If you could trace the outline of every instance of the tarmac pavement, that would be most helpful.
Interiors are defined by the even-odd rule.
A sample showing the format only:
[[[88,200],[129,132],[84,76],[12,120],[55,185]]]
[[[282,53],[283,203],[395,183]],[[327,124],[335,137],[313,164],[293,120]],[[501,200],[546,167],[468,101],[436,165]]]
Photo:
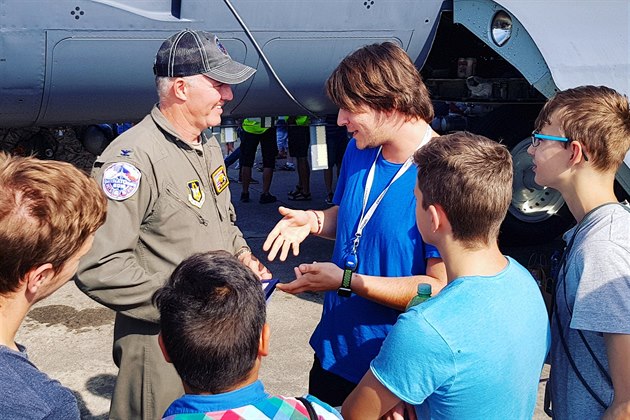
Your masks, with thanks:
[[[71,281],[52,296],[36,305],[28,315],[17,336],[17,341],[27,347],[30,358],[39,368],[74,391],[82,408],[82,417],[86,419],[106,419],[117,370],[111,359],[113,312],[85,297]],[[313,357],[308,340],[321,314],[322,295],[318,293],[305,293],[295,297],[276,290],[268,303],[268,319],[271,329],[271,343],[270,354],[263,362],[260,376],[269,392],[293,396],[306,394],[309,372]],[[297,182],[297,173],[276,170],[270,192],[278,197],[278,203],[258,204],[261,184],[250,185],[251,202],[239,203],[241,187],[237,182],[238,170],[229,169],[230,187],[238,218],[237,222],[253,251],[262,260],[266,260],[261,248],[267,234],[280,218],[276,208],[280,205],[304,209],[325,209],[326,192],[323,185],[323,174],[320,170],[311,174],[312,201],[296,202],[287,200],[287,193]],[[328,261],[332,252],[333,242],[318,238],[307,238],[300,248],[301,254],[297,257],[290,256],[285,263],[274,262],[266,264],[275,276],[285,282],[294,279],[293,267],[301,262]],[[522,262],[532,252],[532,248],[508,252]],[[535,419],[547,419],[538,406]],[[261,182],[262,174],[254,170],[252,175]],[[542,395],[539,391],[539,407],[542,402]]]

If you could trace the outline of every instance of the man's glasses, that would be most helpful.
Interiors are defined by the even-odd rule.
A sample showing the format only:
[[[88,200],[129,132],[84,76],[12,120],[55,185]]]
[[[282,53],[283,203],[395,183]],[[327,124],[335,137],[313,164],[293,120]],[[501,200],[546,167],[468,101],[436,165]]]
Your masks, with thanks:
[[[531,141],[532,147],[536,147],[540,145],[540,140],[547,140],[556,141],[568,143],[572,141],[568,138],[564,137],[541,134],[538,130],[534,130],[531,135]],[[584,151],[582,149],[582,154],[584,157],[584,161],[589,161]]]

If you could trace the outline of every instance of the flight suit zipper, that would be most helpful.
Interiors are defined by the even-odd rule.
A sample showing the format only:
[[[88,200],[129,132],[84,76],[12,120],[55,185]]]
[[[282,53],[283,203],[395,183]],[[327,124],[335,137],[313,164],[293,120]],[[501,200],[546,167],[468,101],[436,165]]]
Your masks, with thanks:
[[[168,188],[166,188],[166,192],[173,198],[187,209],[193,213],[198,219],[200,223],[206,226],[208,225],[208,221],[200,214],[189,206],[187,203],[182,200],[174,193]]]

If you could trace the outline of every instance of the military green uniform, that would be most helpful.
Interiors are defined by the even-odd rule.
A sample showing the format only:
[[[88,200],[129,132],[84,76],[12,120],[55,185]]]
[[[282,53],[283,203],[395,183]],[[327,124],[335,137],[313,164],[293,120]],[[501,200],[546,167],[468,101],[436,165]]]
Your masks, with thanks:
[[[97,232],[92,250],[81,260],[77,282],[81,290],[92,298],[117,312],[114,335],[114,360],[119,370],[109,417],[118,419],[159,418],[171,402],[183,394],[181,382],[173,367],[164,361],[157,343],[159,328],[159,312],[152,302],[152,296],[181,261],[193,253],[214,250],[226,250],[234,254],[248,246],[235,224],[235,214],[232,204],[220,146],[214,137],[206,138],[203,133],[200,146],[191,146],[179,138],[175,130],[155,106],[150,115],[115,140],[95,162],[92,174],[109,198],[107,221]]]

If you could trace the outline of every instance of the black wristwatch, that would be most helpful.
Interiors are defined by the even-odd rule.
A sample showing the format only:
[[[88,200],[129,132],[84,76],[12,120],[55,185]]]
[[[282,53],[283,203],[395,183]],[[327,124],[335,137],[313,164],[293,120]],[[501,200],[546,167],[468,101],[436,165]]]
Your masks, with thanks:
[[[345,297],[350,297],[352,293],[351,287],[351,283],[353,271],[349,269],[344,269],[343,274],[341,286],[337,290],[338,296]]]

